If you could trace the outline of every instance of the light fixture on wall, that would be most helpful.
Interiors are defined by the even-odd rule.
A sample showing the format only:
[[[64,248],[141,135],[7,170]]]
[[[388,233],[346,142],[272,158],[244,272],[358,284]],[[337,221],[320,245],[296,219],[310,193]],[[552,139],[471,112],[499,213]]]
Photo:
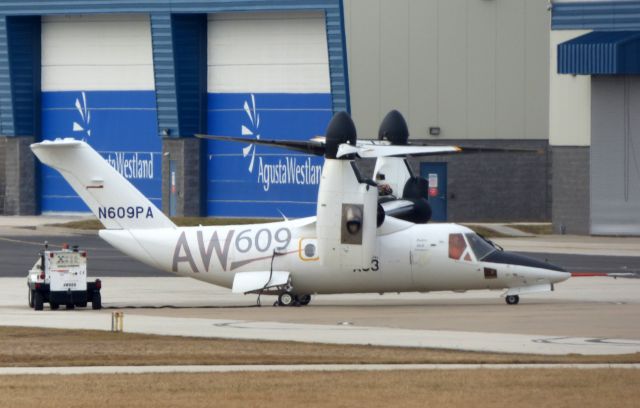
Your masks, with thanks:
[[[431,126],[433,127],[429,127],[429,135],[434,136],[440,136],[441,132],[441,128],[438,126]]]

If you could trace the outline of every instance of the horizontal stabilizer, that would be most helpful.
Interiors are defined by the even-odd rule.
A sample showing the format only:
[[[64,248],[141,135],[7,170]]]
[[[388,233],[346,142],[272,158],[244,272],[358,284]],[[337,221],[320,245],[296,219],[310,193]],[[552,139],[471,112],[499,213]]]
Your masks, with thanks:
[[[232,289],[232,293],[249,293],[281,286],[286,286],[289,282],[290,273],[286,271],[253,271],[251,272],[240,272],[235,274]]]

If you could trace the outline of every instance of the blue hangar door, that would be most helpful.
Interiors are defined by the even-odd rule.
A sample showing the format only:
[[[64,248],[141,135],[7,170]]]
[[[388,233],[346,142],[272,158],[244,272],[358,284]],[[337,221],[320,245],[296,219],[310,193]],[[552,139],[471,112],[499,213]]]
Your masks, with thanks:
[[[149,17],[145,15],[84,15],[42,17],[42,139],[52,139],[66,137],[85,140],[156,205],[161,207],[161,141],[157,134],[157,120]],[[41,166],[41,208],[43,212],[88,212],[89,210],[58,172],[46,166]]]
[[[307,140],[317,135],[323,135],[332,114],[327,38],[324,13],[273,13],[211,14],[208,19],[208,133],[243,137],[249,139],[246,145],[211,141],[207,141],[207,215],[217,216],[299,217],[313,215],[316,211],[317,192],[323,164],[323,158],[252,144],[251,139],[288,139]]]
[[[432,221],[447,221],[447,163],[433,162],[434,163],[424,162],[420,166],[421,176],[428,180],[428,200],[432,209]]]

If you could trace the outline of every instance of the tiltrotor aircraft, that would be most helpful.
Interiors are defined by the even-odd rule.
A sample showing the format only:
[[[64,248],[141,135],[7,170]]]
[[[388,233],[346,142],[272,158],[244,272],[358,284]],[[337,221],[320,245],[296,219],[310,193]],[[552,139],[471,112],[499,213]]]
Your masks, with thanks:
[[[449,223],[428,223],[432,212],[427,197],[428,182],[414,175],[404,157],[410,155],[437,155],[473,151],[454,146],[418,146],[409,144],[406,122],[397,111],[391,111],[380,126],[380,140],[358,141],[354,125],[348,114],[341,112],[333,116],[324,136],[305,141],[256,140],[252,142],[325,156],[317,202],[317,215],[313,217],[252,225],[178,227],[85,142],[67,138],[31,144],[31,149],[41,161],[59,171],[104,226],[98,235],[124,253],[153,267],[232,289],[234,293],[277,294],[279,306],[307,305],[314,294],[453,291],[503,289],[507,304],[517,304],[521,294],[554,290],[554,284],[566,280],[570,275],[561,268],[506,251],[463,226]],[[372,157],[377,159],[374,176],[384,187],[362,176],[355,162],[355,157]],[[202,135],[204,138],[248,142],[242,138]],[[402,193],[380,196],[379,191]]]

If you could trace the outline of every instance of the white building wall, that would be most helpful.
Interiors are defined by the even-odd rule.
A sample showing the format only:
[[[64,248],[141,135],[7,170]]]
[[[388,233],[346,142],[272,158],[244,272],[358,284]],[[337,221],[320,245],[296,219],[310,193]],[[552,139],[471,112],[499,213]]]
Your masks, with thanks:
[[[84,90],[154,90],[154,81],[150,24],[149,15],[76,15],[72,16],[43,16],[42,21],[42,91]]]
[[[210,14],[208,20],[208,92],[215,93],[249,92],[258,93],[329,93],[330,89],[328,54],[324,16],[319,13],[265,13],[251,14]]]
[[[565,74],[561,75],[557,73],[557,45],[589,32],[588,30],[557,30],[550,33],[550,51],[551,55],[550,66],[549,125],[549,143],[554,146],[589,146],[591,142],[591,75],[571,75]]]
[[[345,24],[347,41],[352,114],[362,138],[376,136],[379,122],[390,109],[397,108],[405,115],[413,138],[430,138],[428,131],[429,126],[440,126],[443,133],[437,138],[452,139],[544,139],[548,138],[549,66],[549,14],[547,0],[474,1],[463,0],[345,0]]]

